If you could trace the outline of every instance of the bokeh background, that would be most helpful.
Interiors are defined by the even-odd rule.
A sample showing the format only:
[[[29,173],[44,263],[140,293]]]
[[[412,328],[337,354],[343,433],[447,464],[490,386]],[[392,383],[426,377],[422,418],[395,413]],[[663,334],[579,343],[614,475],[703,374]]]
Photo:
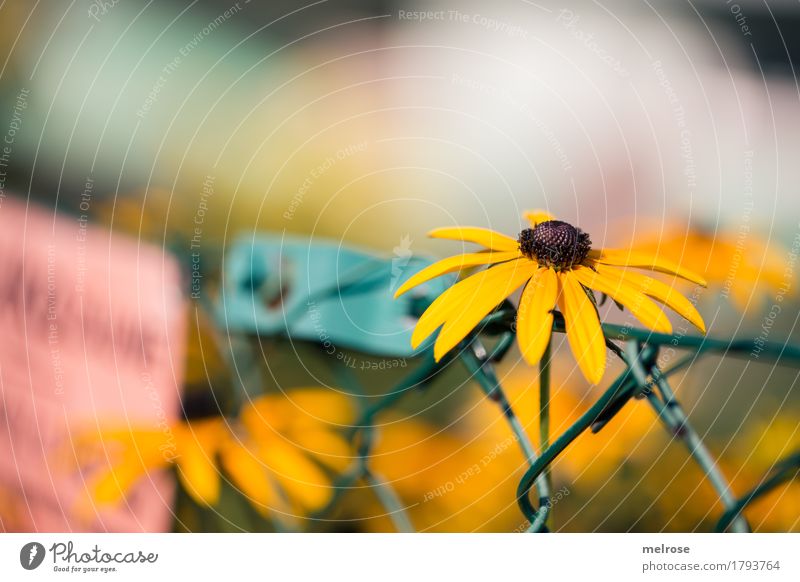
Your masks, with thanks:
[[[299,236],[358,247],[385,257],[447,256],[458,246],[426,239],[425,232],[437,226],[471,224],[516,234],[525,209],[543,208],[589,231],[596,246],[663,245],[713,283],[694,297],[714,336],[756,338],[768,325],[770,341],[797,341],[797,255],[800,232],[800,95],[796,65],[800,50],[800,6],[792,2],[526,2],[437,2],[334,0],[306,3],[209,0],[158,2],[127,0],[54,2],[5,1],[0,9],[0,130],[11,137],[1,194],[68,218],[88,213],[92,225],[161,249],[176,259],[187,303],[184,336],[174,354],[183,409],[175,401],[166,413],[176,423],[184,414],[230,413],[236,401],[236,350],[204,304],[191,298],[195,228],[202,217],[200,266],[204,298],[218,300],[223,259],[233,240],[262,233]],[[392,484],[419,531],[514,531],[525,527],[513,497],[524,464],[500,415],[463,371],[454,367],[428,388],[411,394],[380,420],[375,469]],[[553,509],[559,531],[706,531],[721,511],[709,486],[643,402],[632,402],[601,434],[582,436],[554,466],[555,487],[565,493]],[[790,362],[711,356],[694,365],[674,383],[679,396],[740,495],[753,486],[776,461],[800,446],[797,370]],[[284,397],[303,387],[325,387],[346,400],[332,362],[311,343],[258,342],[257,392]],[[129,525],[125,528],[201,531],[273,530],[276,523],[241,501],[249,495],[226,481],[218,503],[208,509],[181,490],[159,500],[167,517],[156,526]],[[347,493],[332,515],[316,521],[292,509],[288,528],[334,531],[392,531],[392,524],[366,485]],[[590,405],[598,390],[585,384],[559,342],[554,363],[553,430],[557,434]],[[757,531],[800,531],[800,487],[792,483],[747,510]],[[532,436],[536,434],[537,375],[513,353],[498,370]],[[16,499],[16,475],[6,468],[0,491],[0,522],[5,530],[35,528]],[[381,393],[407,370],[358,371],[371,393]]]

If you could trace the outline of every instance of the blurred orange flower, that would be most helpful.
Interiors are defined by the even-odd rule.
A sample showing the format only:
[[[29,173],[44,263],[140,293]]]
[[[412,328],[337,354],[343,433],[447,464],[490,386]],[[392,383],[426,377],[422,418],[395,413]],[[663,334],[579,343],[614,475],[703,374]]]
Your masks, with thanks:
[[[798,424],[796,411],[786,409],[769,421],[753,425],[738,438],[733,449],[732,461],[742,469],[735,482],[738,486],[737,493],[741,494],[759,484],[776,462],[800,451],[800,428]],[[777,488],[750,504],[744,511],[755,531],[784,532],[800,532],[800,480],[795,479]]]
[[[648,233],[635,241],[633,248],[641,252],[650,253],[671,261],[679,262],[692,271],[703,274],[709,284],[719,287],[724,298],[729,297],[736,308],[743,312],[759,308],[766,297],[787,293],[792,281],[785,254],[778,243],[763,240],[749,228],[738,232],[728,231],[714,231],[672,223],[665,226],[643,229]]]

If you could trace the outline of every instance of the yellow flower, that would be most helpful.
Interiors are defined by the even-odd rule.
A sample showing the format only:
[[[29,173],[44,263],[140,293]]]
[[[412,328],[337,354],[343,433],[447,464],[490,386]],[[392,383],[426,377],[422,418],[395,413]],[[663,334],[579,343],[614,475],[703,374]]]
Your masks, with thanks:
[[[416,347],[441,327],[434,346],[434,356],[437,361],[464,339],[477,324],[500,303],[524,285],[517,316],[517,340],[523,356],[532,365],[540,360],[550,340],[553,321],[553,308],[557,305],[565,319],[568,342],[585,377],[592,383],[600,382],[605,368],[606,347],[591,289],[606,294],[629,310],[645,327],[656,332],[671,333],[671,324],[657,301],[671,308],[705,333],[705,327],[702,318],[690,301],[665,283],[639,273],[616,267],[634,267],[671,274],[705,286],[703,278],[672,262],[650,254],[626,250],[592,249],[588,234],[541,211],[525,213],[532,226],[521,232],[517,240],[486,228],[462,227],[439,228],[429,233],[431,237],[476,243],[485,247],[482,251],[464,254],[442,260],[415,274],[398,289],[395,297],[437,276],[469,267],[488,265],[492,267],[459,281],[435,300],[420,318],[412,335],[412,347]]]
[[[525,468],[525,463],[510,432],[483,433],[485,426],[474,432],[447,429],[418,417],[409,418],[389,412],[382,417],[386,424],[381,426],[369,466],[393,488],[401,500],[416,530],[422,532],[508,532],[519,526],[522,518],[516,505],[508,500],[514,500],[516,486]],[[362,527],[369,532],[386,532],[395,531],[385,514],[387,509],[376,505],[374,493],[367,489],[352,491],[349,495],[353,513],[362,518]]]
[[[349,444],[338,429],[352,422],[353,412],[346,397],[326,389],[292,389],[286,396],[268,395],[257,398],[243,408],[238,418],[232,420],[216,417],[174,423],[166,429],[132,428],[111,428],[83,437],[83,458],[98,461],[98,445],[108,456],[108,463],[96,473],[91,490],[93,498],[99,503],[115,503],[121,501],[140,478],[150,472],[174,466],[182,487],[198,504],[212,506],[219,500],[222,474],[264,515],[272,509],[310,513],[323,507],[330,499],[333,492],[330,473],[345,470],[353,456]]]

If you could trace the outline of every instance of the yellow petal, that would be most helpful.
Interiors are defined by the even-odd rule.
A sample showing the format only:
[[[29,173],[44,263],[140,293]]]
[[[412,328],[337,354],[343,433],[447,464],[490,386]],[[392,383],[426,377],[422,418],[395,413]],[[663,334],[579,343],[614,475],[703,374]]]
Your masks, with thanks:
[[[290,408],[294,427],[299,423],[309,426],[317,426],[321,423],[338,426],[348,426],[354,421],[356,414],[353,402],[347,395],[331,388],[317,387],[310,387],[306,388],[294,388],[276,397],[284,402]]]
[[[754,282],[752,281],[745,283],[746,279],[741,280],[734,280],[730,287],[729,295],[736,309],[744,313],[753,308],[759,306],[760,298],[754,289]]]
[[[491,252],[469,253],[451,257],[441,260],[423,269],[405,281],[395,293],[396,298],[413,288],[432,279],[447,273],[460,270],[466,267],[502,262],[520,257],[520,252],[517,250],[505,252]]]
[[[90,454],[96,454],[95,448],[99,447],[104,448],[140,451],[145,452],[165,447],[170,444],[170,435],[161,430],[131,428],[120,423],[99,428],[95,427],[79,431],[76,437],[76,449],[79,454],[86,448]]]
[[[326,425],[337,426],[349,426],[355,418],[355,412],[353,404],[347,396],[338,392],[331,388],[294,388],[284,393],[264,395],[254,399],[242,408],[240,418],[250,434],[272,438],[275,434],[292,428],[305,427],[315,428]]]
[[[277,433],[287,429],[292,421],[292,409],[287,400],[282,394],[278,395],[271,394],[257,397],[248,403],[243,404],[239,416],[240,421],[251,435],[266,438],[271,438]]]
[[[522,355],[529,364],[533,365],[539,362],[550,340],[552,330],[553,316],[552,311],[556,302],[558,291],[558,284],[555,270],[548,268],[540,268],[533,276],[527,284],[521,297],[517,317],[517,339]]]
[[[149,472],[165,466],[166,462],[161,455],[155,455],[151,454],[146,457],[140,456],[135,453],[129,452],[101,473],[94,480],[94,484],[92,488],[92,495],[96,502],[103,504],[112,504],[121,501],[140,478]]]
[[[467,278],[455,284],[444,292],[427,308],[418,321],[412,334],[411,345],[415,350],[427,338],[437,330],[448,318],[454,312],[460,308],[462,298],[468,297],[479,284],[481,280],[476,278],[480,273]]]
[[[611,277],[601,272],[595,272],[585,266],[576,266],[573,270],[574,275],[580,283],[589,288],[604,293],[625,307],[647,328],[660,333],[672,334],[672,326],[662,309],[643,293],[628,285],[624,279]]]
[[[702,317],[693,304],[675,288],[649,276],[623,269],[597,264],[596,269],[600,272],[610,277],[621,278],[628,285],[649,296],[661,302],[697,327],[701,332],[706,333],[706,328]]]
[[[274,485],[270,482],[265,465],[245,446],[240,442],[232,440],[224,445],[220,453],[220,459],[221,465],[230,477],[233,483],[248,499],[255,508],[263,514],[268,510],[276,506],[277,496]]]
[[[473,293],[461,298],[458,310],[452,313],[441,330],[434,345],[434,359],[438,361],[472,331],[477,324],[502,301],[517,290],[540,267],[525,257],[499,265],[477,274],[470,278],[479,278]]]
[[[323,507],[331,499],[333,488],[329,479],[325,473],[299,450],[284,441],[277,439],[261,451],[261,458],[270,468],[274,476],[279,482],[286,493],[308,511],[314,511]]]
[[[606,349],[604,337],[595,307],[578,281],[570,270],[558,274],[560,290],[558,297],[558,305],[564,315],[568,340],[572,351],[576,358],[579,366],[587,380],[596,384],[601,380],[604,372],[606,357]]]
[[[224,421],[221,417],[207,420],[191,422],[181,431],[175,433],[178,443],[179,456],[177,460],[178,470],[178,476],[186,492],[198,503],[202,505],[213,505],[218,501],[220,489],[219,475],[215,462],[216,454],[224,435]]]
[[[588,258],[602,264],[639,268],[643,268],[678,276],[705,287],[707,283],[702,277],[669,260],[641,252],[618,249],[593,249],[588,253]]]
[[[340,434],[331,430],[315,429],[292,431],[290,437],[294,444],[303,449],[305,453],[328,467],[340,472],[345,470],[354,460],[355,456],[347,440]]]
[[[146,430],[126,428],[109,427],[104,429],[81,432],[77,438],[77,451],[80,462],[85,464],[100,458],[110,459],[108,465],[99,469],[92,479],[92,495],[98,503],[116,503],[123,499],[138,480],[148,472],[166,467],[169,463],[165,447],[172,444],[162,430]]]
[[[540,223],[555,220],[555,217],[550,213],[543,210],[524,211],[524,216],[530,223],[532,228]]]
[[[432,230],[428,234],[431,238],[436,238],[454,240],[477,243],[489,249],[497,251],[514,251],[518,249],[519,245],[518,241],[498,232],[489,229],[477,227],[446,227]]]
[[[750,265],[754,282],[767,282],[775,288],[779,288],[785,283],[785,261],[783,253],[777,251],[780,245],[768,246],[765,241],[758,239],[750,238],[745,253],[747,258],[746,263]]]

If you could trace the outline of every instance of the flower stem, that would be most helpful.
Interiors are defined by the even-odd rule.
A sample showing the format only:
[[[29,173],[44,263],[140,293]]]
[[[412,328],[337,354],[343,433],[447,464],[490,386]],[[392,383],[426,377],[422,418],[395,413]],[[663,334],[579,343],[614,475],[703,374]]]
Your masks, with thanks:
[[[538,485],[542,473],[547,466],[581,434],[594,423],[606,407],[618,394],[626,389],[631,379],[630,370],[625,370],[612,384],[594,404],[534,461],[521,480],[517,490],[517,500],[523,513],[532,523],[530,531],[535,531],[534,526],[542,520],[540,514],[546,510],[547,506],[540,501],[540,510],[535,509],[528,495],[535,481]]]
[[[364,476],[365,480],[371,487],[375,495],[386,510],[388,515],[398,532],[403,533],[414,533],[415,530],[407,514],[405,509],[393,488],[385,481],[370,470],[365,468]]]
[[[474,379],[478,382],[486,395],[499,406],[524,456],[530,465],[534,466],[538,459],[534,448],[524,428],[516,415],[489,362],[486,358],[486,349],[476,340],[474,340],[460,352],[461,359]],[[531,482],[529,489],[535,484],[538,492],[540,509],[537,516],[535,511],[530,515],[531,521],[530,531],[541,531],[548,516],[551,503],[549,484],[543,475],[538,474]]]
[[[550,416],[551,374],[550,376],[551,358],[551,345],[549,342],[540,361],[540,391],[539,422],[540,444],[540,451],[546,450],[550,444]],[[548,464],[543,474],[548,491],[553,491],[551,468]],[[552,524],[552,515],[549,515],[545,523],[549,528]]]

